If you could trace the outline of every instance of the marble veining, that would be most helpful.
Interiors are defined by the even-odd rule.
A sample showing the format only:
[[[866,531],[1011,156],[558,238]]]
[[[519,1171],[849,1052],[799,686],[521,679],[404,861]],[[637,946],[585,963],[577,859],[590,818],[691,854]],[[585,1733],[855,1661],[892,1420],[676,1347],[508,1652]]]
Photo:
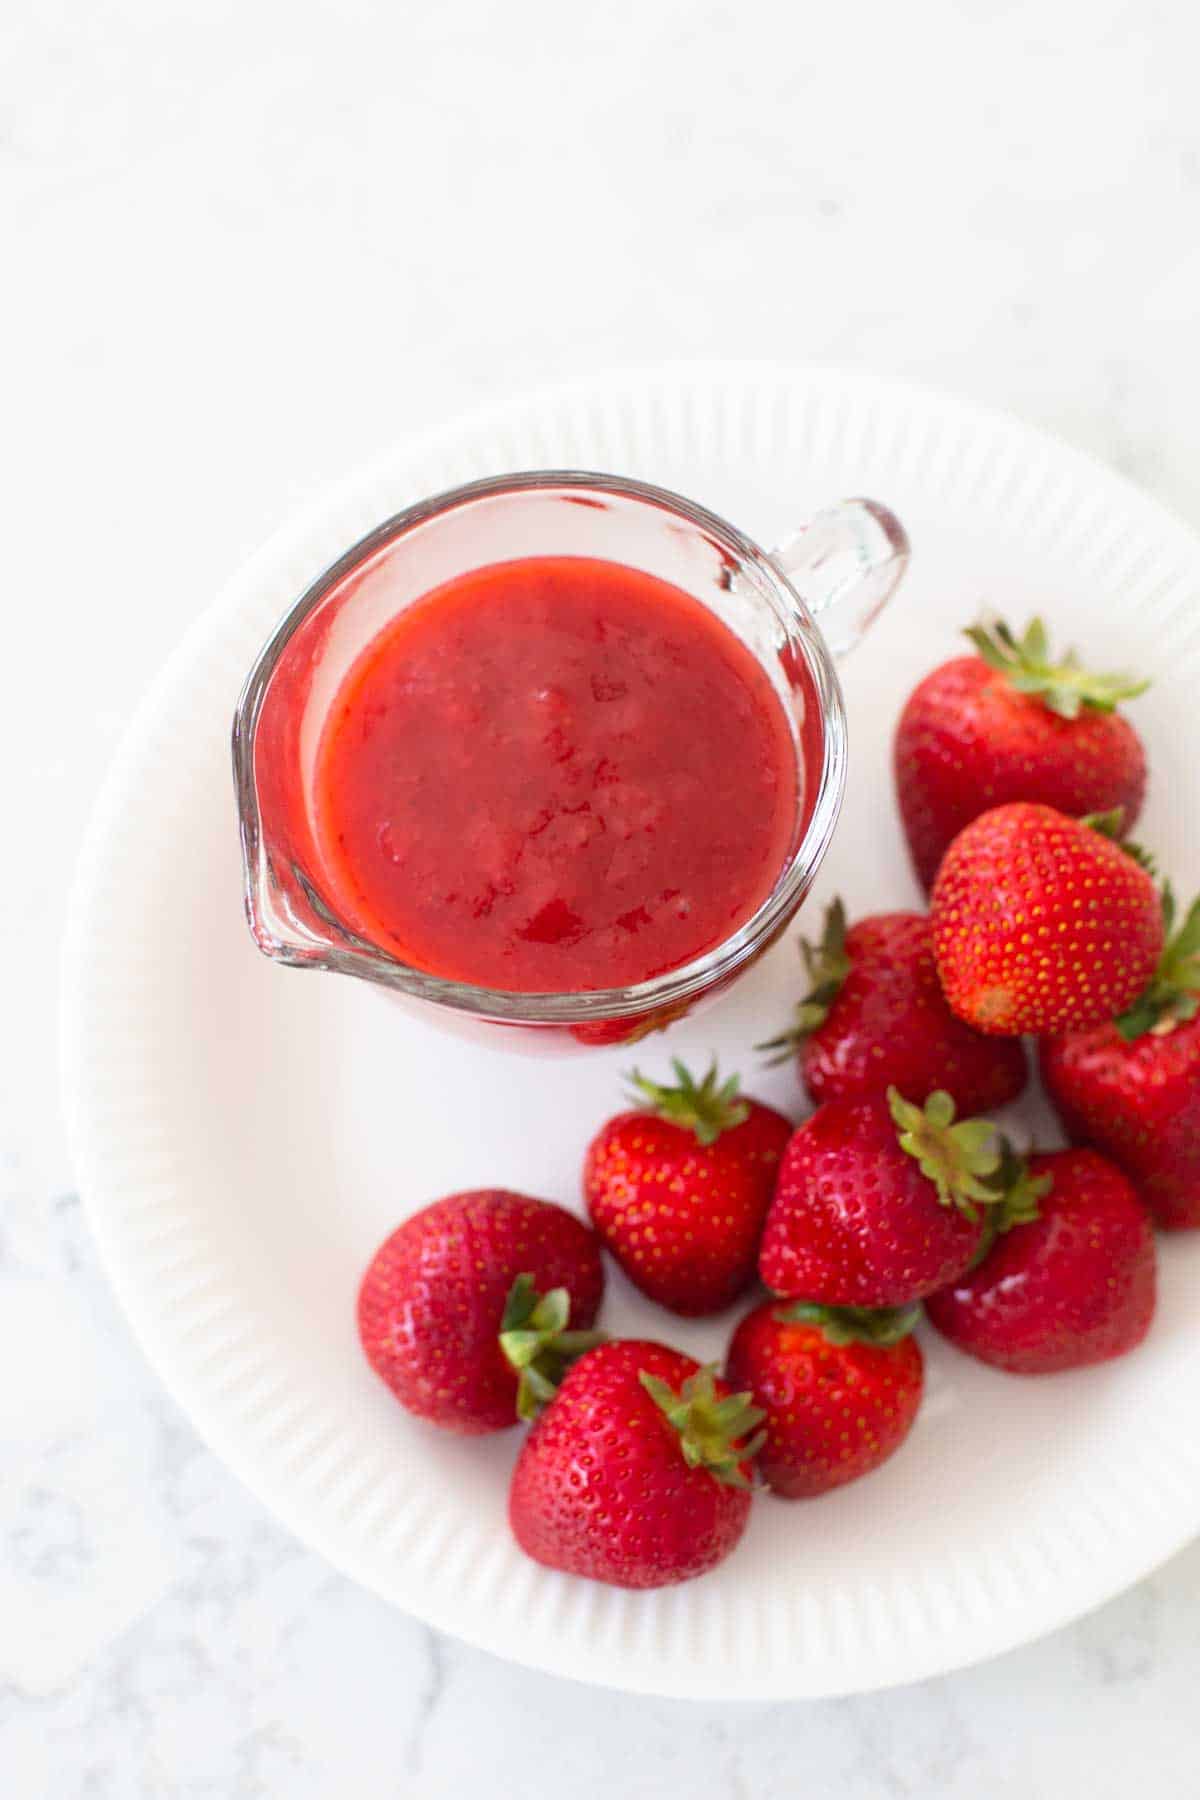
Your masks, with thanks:
[[[149,1370],[107,1288],[73,1186],[56,1099],[53,967],[73,853],[99,774],[146,680],[223,578],[296,502],[396,435],[542,379],[661,357],[747,354],[854,364],[931,381],[1030,415],[1122,469],[1200,523],[1197,469],[1200,143],[1197,12],[1163,0],[933,0],[915,11],[874,0],[839,9],[624,0],[588,9],[457,0],[416,9],[320,0],[159,0],[11,0],[0,16],[0,219],[7,256],[0,301],[0,475],[5,496],[5,821],[14,863],[0,889],[7,958],[0,1097],[0,1793],[15,1800],[357,1800],[558,1793],[730,1800],[801,1792],[808,1800],[1125,1799],[1133,1785],[1182,1800],[1200,1789],[1200,1545],[1088,1620],[1000,1661],[901,1692],[795,1706],[703,1706],[620,1696],[529,1673],[443,1639],[352,1586],[295,1543],[207,1452]]]

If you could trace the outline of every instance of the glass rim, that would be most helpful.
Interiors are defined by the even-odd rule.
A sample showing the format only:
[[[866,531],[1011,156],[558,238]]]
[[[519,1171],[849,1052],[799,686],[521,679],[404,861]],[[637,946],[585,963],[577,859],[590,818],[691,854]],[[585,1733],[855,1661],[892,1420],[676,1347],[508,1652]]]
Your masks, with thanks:
[[[786,926],[802,899],[833,835],[845,786],[847,751],[845,706],[833,658],[805,601],[767,552],[741,530],[711,510],[671,490],[631,478],[578,469],[544,469],[489,476],[444,490],[398,511],[367,532],[330,564],[286,611],[253,663],[236,705],[232,731],[233,767],[242,855],[244,905],[254,940],[266,956],[285,965],[353,976],[469,1016],[514,1024],[570,1026],[636,1020],[675,1007],[681,1008],[732,979]],[[671,970],[630,986],[569,992],[519,992],[485,987],[428,973],[351,934],[313,891],[311,879],[298,868],[294,872],[314,905],[346,941],[345,945],[289,943],[270,928],[261,903],[261,885],[271,878],[254,770],[254,744],[261,708],[272,677],[292,637],[332,590],[365,561],[420,524],[487,498],[562,488],[586,489],[651,505],[701,529],[748,566],[776,597],[797,634],[821,711],[822,764],[815,798],[802,838],[769,895],[740,927],[711,950]]]

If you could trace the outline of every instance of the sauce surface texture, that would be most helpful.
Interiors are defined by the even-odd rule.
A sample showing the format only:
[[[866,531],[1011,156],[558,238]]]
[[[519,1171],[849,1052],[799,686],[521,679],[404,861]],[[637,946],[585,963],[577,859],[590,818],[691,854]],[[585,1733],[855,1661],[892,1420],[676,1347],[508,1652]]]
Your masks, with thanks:
[[[715,947],[750,917],[770,892],[788,858],[801,802],[797,752],[783,705],[753,653],[701,603],[673,585],[614,562],[539,556],[478,569],[433,591],[398,615],[360,655],[335,698],[318,748],[313,817],[328,899],[355,932],[431,974],[516,993],[583,992],[638,983],[683,964]]]

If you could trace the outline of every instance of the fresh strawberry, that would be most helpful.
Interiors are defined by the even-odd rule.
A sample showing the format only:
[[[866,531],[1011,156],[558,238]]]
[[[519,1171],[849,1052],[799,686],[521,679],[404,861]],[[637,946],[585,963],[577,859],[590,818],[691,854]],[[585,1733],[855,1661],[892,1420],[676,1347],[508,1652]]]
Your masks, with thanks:
[[[1017,803],[984,812],[961,832],[945,854],[932,894],[931,927],[939,977],[951,1009],[976,1029],[1001,1035],[1042,1034],[1096,1025],[1127,1008],[1151,979],[1164,943],[1159,899],[1151,876],[1131,852],[1104,834],[1110,820],[1076,821],[1044,805]]]
[[[731,1342],[726,1373],[732,1387],[748,1390],[764,1414],[765,1439],[756,1459],[765,1482],[780,1496],[797,1499],[821,1494],[873,1471],[900,1447],[915,1420],[923,1391],[923,1358],[911,1331],[920,1314],[917,1307],[875,1311],[771,1300],[755,1308],[739,1324]]]
[[[1071,1140],[1096,1146],[1122,1168],[1159,1225],[1169,1229],[1200,1226],[1200,900],[1194,902],[1178,931],[1174,931],[1174,900],[1168,885],[1163,896],[1164,927],[1169,941],[1150,986],[1115,1023],[1045,1040],[1039,1049],[1045,1086]]]
[[[750,1506],[751,1460],[761,1440],[746,1438],[762,1417],[745,1394],[735,1394],[690,1357],[657,1343],[624,1339],[593,1350],[574,1365],[523,1445],[512,1476],[509,1510],[513,1534],[527,1554],[551,1568],[628,1588],[652,1588],[679,1582],[706,1572],[728,1555],[743,1534]]]
[[[982,811],[1014,801],[1040,802],[1074,817],[1120,809],[1126,832],[1139,814],[1146,783],[1146,758],[1137,732],[1115,709],[1118,703],[1143,692],[1148,684],[1124,675],[1093,676],[1080,669],[1072,653],[1056,665],[1051,661],[1044,625],[1035,618],[1019,641],[1003,623],[967,631],[980,654],[957,658],[932,671],[912,693],[902,713],[895,740],[894,765],[900,811],[918,878],[929,889],[950,841]]]
[[[1006,1218],[1021,1216],[1028,1202],[1019,1170],[1009,1171],[1001,1142],[989,1120],[954,1121],[954,1105],[947,1093],[933,1092],[922,1109],[891,1089],[886,1098],[825,1104],[793,1135],[781,1163],[775,1196],[766,1222],[759,1259],[760,1278],[774,1293],[831,1306],[876,1308],[905,1306],[953,1280],[967,1268],[983,1240],[985,1212],[1003,1204]]]
[[[714,1063],[699,1084],[676,1059],[677,1086],[659,1086],[634,1073],[633,1083],[650,1107],[612,1117],[592,1141],[585,1160],[584,1191],[591,1217],[603,1241],[632,1281],[655,1302],[688,1317],[718,1312],[732,1302],[753,1278],[758,1245],[780,1158],[793,1126],[775,1110],[738,1094],[738,1077],[720,1083]]]
[[[956,1346],[985,1362],[1017,1374],[1047,1374],[1106,1361],[1134,1348],[1147,1333],[1155,1306],[1156,1277],[1153,1229],[1132,1185],[1118,1169],[1095,1152],[1083,1149],[1032,1156],[1029,1165],[1032,1180],[1051,1184],[1038,1200],[1038,1217],[1003,1234],[978,1265],[925,1303],[929,1320]]]
[[[958,1111],[969,1115],[1001,1107],[1017,1097],[1027,1082],[1026,1054],[1019,1043],[979,1034],[950,1012],[938,980],[928,920],[915,913],[889,913],[867,916],[847,930],[843,904],[836,899],[827,910],[820,945],[800,944],[810,984],[790,1032],[760,1047],[785,1054],[796,1045],[800,1077],[815,1103],[856,1100],[885,1092],[889,1086],[924,1096],[939,1088],[949,1092]]]
[[[407,1409],[446,1429],[469,1435],[497,1430],[531,1415],[550,1394],[569,1361],[601,1340],[591,1330],[603,1294],[604,1278],[599,1242],[589,1228],[559,1205],[497,1189],[458,1193],[434,1202],[405,1221],[379,1248],[364,1277],[358,1299],[358,1330],[368,1361]]]

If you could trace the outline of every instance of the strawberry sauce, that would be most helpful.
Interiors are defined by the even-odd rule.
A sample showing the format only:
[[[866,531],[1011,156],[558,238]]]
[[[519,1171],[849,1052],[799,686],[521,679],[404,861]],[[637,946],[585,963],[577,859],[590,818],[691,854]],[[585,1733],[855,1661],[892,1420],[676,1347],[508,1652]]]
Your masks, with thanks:
[[[314,790],[315,828],[327,897],[355,932],[431,974],[513,992],[579,992],[637,983],[683,964],[720,944],[755,912],[778,879],[811,805],[821,750],[814,695],[807,698],[806,754],[799,759],[785,709],[754,654],[696,599],[664,581],[616,563],[581,558],[537,557],[494,565],[458,577],[401,612],[358,657],[333,701],[318,750]]]

